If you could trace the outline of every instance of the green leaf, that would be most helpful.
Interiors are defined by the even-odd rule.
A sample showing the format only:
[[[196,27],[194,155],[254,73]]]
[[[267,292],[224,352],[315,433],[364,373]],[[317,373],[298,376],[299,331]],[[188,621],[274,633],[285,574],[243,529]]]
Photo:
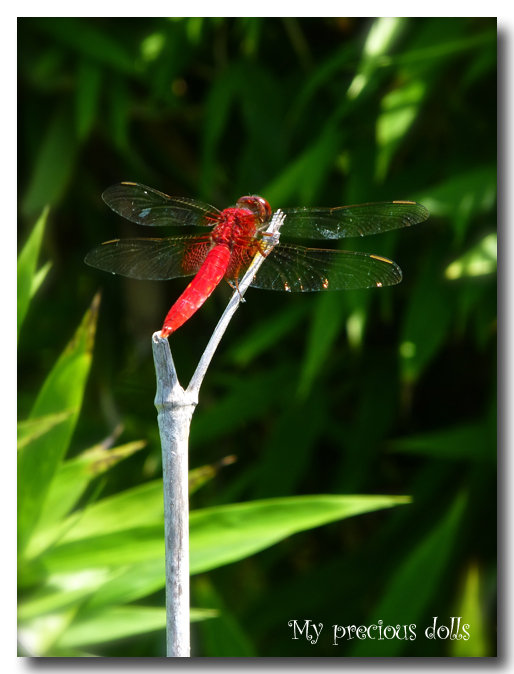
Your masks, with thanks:
[[[73,414],[72,410],[32,419],[18,422],[17,428],[18,436],[17,446],[19,450],[26,446],[58,425],[68,418]]]
[[[316,305],[308,336],[305,356],[302,360],[298,389],[299,397],[306,398],[313,383],[326,363],[331,350],[337,337],[341,335],[341,328],[346,312],[345,302],[339,293],[327,293],[321,295]]]
[[[291,161],[281,174],[271,183],[264,187],[262,191],[271,204],[291,203],[294,199],[298,200],[298,205],[308,205],[313,201],[335,161],[340,145],[340,134],[336,126],[328,123],[323,130],[307,148],[296,159]]]
[[[132,455],[146,446],[145,441],[136,441],[110,449],[100,446],[96,446],[74,458],[61,464],[53,480],[43,507],[36,531],[27,551],[31,552],[35,549],[42,550],[58,535],[61,529],[66,530],[70,524],[66,522],[55,529],[47,530],[52,524],[57,523],[68,514],[77,503],[91,481],[110,469],[122,460]]]
[[[241,335],[228,353],[228,358],[238,366],[245,367],[264,352],[276,345],[279,340],[295,329],[308,312],[306,303],[290,304],[276,315],[266,320],[261,321],[245,334]]]
[[[129,151],[129,113],[130,107],[129,92],[124,79],[116,76],[109,84],[108,90],[109,112],[108,118],[110,135],[114,146],[128,153]]]
[[[122,492],[113,496],[101,500],[89,506],[80,515],[80,520],[72,527],[72,522],[76,519],[75,514],[68,518],[69,530],[61,539],[62,543],[118,532],[163,522],[163,503],[162,480],[159,479]]]
[[[441,281],[440,263],[433,248],[432,254],[426,256],[424,265],[420,272],[417,282],[409,297],[409,303],[405,313],[399,349],[401,360],[401,369],[404,380],[409,383],[417,380],[442,348],[451,328],[453,315],[451,297],[448,292],[447,284]],[[433,321],[430,317],[436,317]]]
[[[56,644],[56,648],[71,648],[108,642],[117,639],[125,638],[158,630],[164,630],[166,626],[166,608],[141,606],[118,606],[93,614],[78,618],[62,635]],[[192,608],[190,612],[191,622],[202,620],[216,616],[216,612],[205,609],[196,609]]]
[[[406,136],[408,131],[417,119],[424,101],[428,86],[424,79],[413,79],[412,81],[386,94],[382,100],[382,113],[377,117],[376,127],[377,145],[376,172],[377,180],[381,181],[385,179],[390,164],[397,150]]]
[[[358,495],[354,496],[317,495],[300,497],[279,498],[219,506],[190,512],[190,562],[192,575],[245,558],[297,532],[348,517],[410,502],[405,496]],[[149,503],[147,512],[142,500],[136,515],[135,503],[117,501],[114,497],[89,507],[74,528],[70,520],[70,529],[57,544],[40,559],[48,573],[62,573],[82,569],[105,567],[115,568],[164,558],[162,508],[159,522],[151,523],[156,516],[155,503]],[[148,525],[133,526],[137,522],[143,522],[146,518]],[[118,503],[121,510],[115,510]],[[94,511],[93,517],[88,511]],[[125,520],[126,514],[130,521]]]
[[[292,369],[288,363],[285,367],[281,365],[269,370],[257,371],[245,377],[238,376],[233,378],[232,385],[228,393],[210,408],[200,410],[191,429],[190,445],[195,447],[206,442],[211,442],[255,419],[261,419],[266,412],[274,407],[278,402],[283,400],[285,383],[291,381]],[[267,395],[262,395],[262,391],[267,391]]]
[[[215,477],[223,467],[233,464],[238,458],[232,454],[223,458],[217,462],[212,464],[201,466],[195,469],[190,470],[188,475],[189,485],[189,493],[190,495],[194,493],[204,485]]]
[[[89,134],[94,123],[97,112],[98,106],[101,83],[101,72],[97,65],[88,60],[84,59],[79,66],[77,76],[77,88],[75,100],[75,112],[77,136],[80,140],[84,140]]]
[[[30,181],[23,202],[23,212],[29,215],[39,211],[48,204],[55,204],[60,200],[67,186],[71,179],[75,161],[77,146],[71,115],[64,106],[60,109],[56,109],[45,134],[38,152]]]
[[[429,456],[440,459],[478,461],[496,461],[496,440],[493,429],[493,435],[485,423],[476,423],[456,426],[442,430],[419,434],[394,440],[391,444],[393,451]]]
[[[451,656],[458,657],[485,657],[493,655],[489,647],[484,617],[485,609],[480,595],[481,589],[481,576],[479,567],[475,564],[471,564],[466,572],[465,583],[455,615],[460,616],[470,635],[469,639],[453,640]]]
[[[190,552],[191,574],[200,573],[242,559],[268,547],[295,533],[364,513],[391,507],[409,502],[409,498],[404,496],[360,495],[316,495],[307,496],[269,499],[214,507],[190,512]]]
[[[165,587],[165,561],[164,554],[156,558],[135,563],[130,566],[123,566],[111,572],[110,576],[104,583],[98,591],[93,594],[87,604],[87,609],[94,609],[111,604],[123,604],[143,598],[160,590]]]
[[[143,526],[85,538],[57,544],[46,552],[40,559],[41,564],[47,573],[66,573],[88,569],[107,568],[116,569],[153,560],[164,559],[164,524]]]
[[[23,622],[39,617],[57,612],[72,607],[92,595],[96,596],[99,589],[105,587],[113,573],[106,569],[91,569],[65,574],[54,574],[47,577],[44,584],[38,587],[36,591],[31,593],[29,598],[22,597],[18,604],[18,619]]]
[[[497,184],[497,174],[496,165],[480,165],[460,172],[445,181],[426,190],[420,197],[432,216],[451,217],[453,221],[457,242],[461,244],[472,220],[479,214],[493,210],[496,202]]]
[[[44,231],[49,211],[48,207],[45,207],[34,227],[30,236],[22,250],[18,258],[17,271],[17,333],[19,338],[21,326],[27,313],[35,282],[37,263]]]
[[[232,66],[223,70],[213,81],[206,104],[205,122],[203,126],[203,139],[202,172],[200,178],[200,194],[205,194],[212,191],[215,173],[215,166],[216,148],[228,123],[230,110],[240,87],[240,73],[237,67]]]
[[[355,100],[374,80],[375,71],[379,68],[387,54],[393,50],[400,37],[408,25],[408,20],[400,17],[380,17],[373,20],[363,48],[361,62],[358,67],[357,72],[348,89],[347,94],[350,100]]]
[[[34,275],[31,287],[31,298],[35,295],[45,279],[53,264],[49,261],[42,266]]]
[[[97,21],[72,17],[46,17],[33,20],[41,31],[46,32],[56,40],[89,59],[94,60],[119,72],[132,74],[134,69],[134,60],[121,43],[114,37],[113,32],[108,32],[100,29],[101,24]]]
[[[383,620],[384,625],[395,625],[399,622],[406,625],[413,624],[417,625],[417,639],[425,637],[418,632],[426,627],[419,624],[425,610],[438,594],[443,574],[450,559],[458,534],[466,501],[461,495],[454,502],[441,521],[436,524],[431,532],[425,536],[400,565],[391,579],[383,597],[378,603],[366,624],[377,624],[378,620]],[[355,643],[351,653],[352,657],[374,656],[393,657],[401,655],[407,642],[399,639],[370,640],[366,639]]]
[[[194,580],[192,587],[195,603],[215,609],[219,612],[219,617],[215,620],[202,622],[198,627],[201,637],[206,657],[256,657],[257,653],[250,638],[245,632],[235,616],[229,611],[208,577],[202,576]]]
[[[471,277],[495,274],[497,269],[497,236],[494,232],[487,235],[473,247],[451,263],[445,270],[445,275],[450,281],[464,277]]]
[[[31,420],[69,410],[75,410],[67,419],[20,450],[18,454],[18,526],[19,548],[22,552],[30,537],[38,519],[51,482],[68,447],[78,416],[91,364],[95,330],[100,299],[98,294],[94,299],[75,335],[52,369],[39,393],[30,415]]]

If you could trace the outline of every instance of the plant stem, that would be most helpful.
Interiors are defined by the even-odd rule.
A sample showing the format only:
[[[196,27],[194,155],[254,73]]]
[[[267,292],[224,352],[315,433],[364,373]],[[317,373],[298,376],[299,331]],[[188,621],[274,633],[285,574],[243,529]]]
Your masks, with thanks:
[[[155,403],[157,410],[162,453],[164,505],[166,596],[166,636],[168,657],[190,657],[189,592],[189,511],[188,488],[188,442],[191,419],[198,400],[199,389],[217,347],[230,321],[265,257],[266,250],[263,254],[257,253],[248,270],[238,285],[212,335],[188,387],[185,391],[179,383],[168,341],[157,332],[151,337],[157,384]],[[278,210],[274,215],[263,239],[263,245],[270,250],[277,243],[279,229],[285,216]]]

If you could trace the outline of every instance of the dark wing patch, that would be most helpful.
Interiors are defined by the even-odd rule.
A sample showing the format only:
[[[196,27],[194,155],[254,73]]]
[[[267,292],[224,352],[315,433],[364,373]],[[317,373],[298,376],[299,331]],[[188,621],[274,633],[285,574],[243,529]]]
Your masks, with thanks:
[[[179,197],[171,197],[163,193],[141,184],[124,182],[107,188],[102,195],[104,202],[114,211],[123,217],[139,225],[152,226],[212,226],[216,222],[220,212],[213,206],[191,199]]]

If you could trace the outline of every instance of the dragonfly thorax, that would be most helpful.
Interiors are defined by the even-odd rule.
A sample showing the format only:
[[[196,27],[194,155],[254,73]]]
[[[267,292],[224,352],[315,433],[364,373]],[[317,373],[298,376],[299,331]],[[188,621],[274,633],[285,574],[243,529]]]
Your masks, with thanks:
[[[247,208],[241,207],[233,207],[222,210],[217,223],[212,232],[211,237],[215,244],[226,244],[231,248],[239,239],[244,238],[253,237],[256,233],[261,224],[260,220],[256,214]]]

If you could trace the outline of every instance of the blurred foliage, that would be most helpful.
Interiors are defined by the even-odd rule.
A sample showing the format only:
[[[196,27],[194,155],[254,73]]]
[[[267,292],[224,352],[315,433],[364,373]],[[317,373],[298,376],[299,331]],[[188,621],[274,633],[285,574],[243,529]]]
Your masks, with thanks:
[[[324,656],[378,655],[469,656],[496,654],[496,20],[468,18],[375,19],[29,18],[18,21],[20,244],[25,275],[20,282],[19,340],[21,444],[27,462],[22,473],[20,535],[30,537],[60,466],[84,460],[84,451],[122,428],[124,445],[144,438],[147,444],[92,483],[91,509],[127,493],[138,494],[140,515],[160,475],[160,449],[153,402],[155,386],[150,337],[185,284],[132,281],[95,272],[82,263],[88,249],[109,238],[143,233],[108,210],[99,199],[104,188],[123,179],[141,182],[170,194],[201,198],[223,208],[245,193],[262,194],[274,206],[329,205],[413,198],[430,208],[432,219],[415,228],[344,243],[348,247],[394,258],[404,270],[404,282],[395,288],[297,297],[251,290],[228,330],[205,380],[192,426],[191,468],[216,464],[229,455],[238,461],[219,468],[192,498],[192,508],[205,512],[231,504],[324,494],[410,494],[413,504],[304,531],[254,556],[191,578],[196,605],[222,614],[194,625],[193,651],[195,655]],[[141,568],[90,598],[90,616],[102,605],[107,642],[93,649],[98,655],[161,656],[163,650],[162,595],[154,567]],[[186,383],[231,292],[222,286],[171,341],[182,384]],[[326,635],[332,625],[369,625],[379,619],[418,626],[416,640],[379,642],[340,640],[336,647]],[[84,323],[71,349],[58,356],[100,286],[102,297],[93,360]],[[470,624],[470,641],[428,640],[422,634],[435,617],[448,626],[453,615]],[[324,622],[325,632],[316,645],[292,639],[288,620]],[[91,645],[91,624],[85,620],[67,634],[61,648]],[[126,594],[133,607],[115,600],[145,578],[147,599],[136,615],[139,593]],[[55,491],[55,507],[44,516],[59,519],[83,502],[61,507]],[[135,543],[120,529],[112,534],[127,553]],[[34,567],[26,578],[25,601],[42,570]],[[156,494],[147,503],[150,530],[155,525]],[[47,204],[52,210],[47,223],[32,227]],[[149,626],[145,633],[128,638],[136,621]],[[36,273],[38,255],[52,262]],[[151,532],[140,531],[142,549]],[[106,583],[93,573],[87,583]],[[67,389],[65,373],[77,384]],[[52,547],[53,562],[64,558]]]

